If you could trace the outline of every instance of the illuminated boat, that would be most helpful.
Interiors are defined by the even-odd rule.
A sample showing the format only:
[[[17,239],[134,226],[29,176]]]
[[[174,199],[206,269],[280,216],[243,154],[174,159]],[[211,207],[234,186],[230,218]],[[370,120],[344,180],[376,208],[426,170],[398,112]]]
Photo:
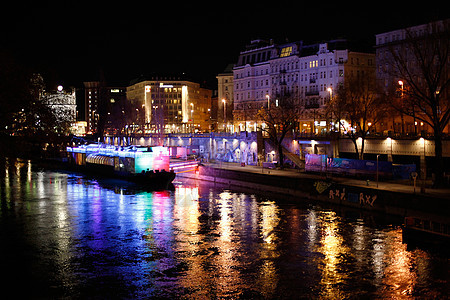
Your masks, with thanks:
[[[85,170],[96,174],[123,179],[144,185],[148,188],[156,190],[161,190],[168,189],[175,177],[175,173],[170,171],[169,162],[169,150],[165,147],[157,146],[153,147],[131,146],[125,147],[102,144],[92,144],[75,147],[67,147],[68,159],[71,165],[82,171]]]

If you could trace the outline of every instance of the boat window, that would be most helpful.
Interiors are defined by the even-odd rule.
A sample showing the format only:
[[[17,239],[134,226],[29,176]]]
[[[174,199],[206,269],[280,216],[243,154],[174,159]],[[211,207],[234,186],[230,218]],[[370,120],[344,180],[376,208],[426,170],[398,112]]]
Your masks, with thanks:
[[[427,230],[430,230],[430,221],[426,220],[423,221],[424,225],[423,228]]]
[[[449,230],[449,226],[446,224],[442,224],[442,233],[444,234],[448,234],[450,233]]]
[[[441,232],[440,225],[440,223],[434,222],[432,222],[432,230],[435,232]]]

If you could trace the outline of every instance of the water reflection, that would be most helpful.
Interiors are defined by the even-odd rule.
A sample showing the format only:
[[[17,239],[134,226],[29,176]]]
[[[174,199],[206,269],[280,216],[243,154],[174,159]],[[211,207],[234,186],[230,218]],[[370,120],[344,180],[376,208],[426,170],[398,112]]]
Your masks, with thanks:
[[[272,199],[223,189],[198,182],[179,181],[174,192],[146,192],[115,182],[91,179],[75,174],[32,169],[31,162],[8,160],[2,170],[0,189],[0,237],[2,245],[0,255],[0,263],[11,271],[5,285],[15,289],[18,294],[34,291],[32,297],[87,297],[250,298],[321,298],[325,299],[362,298],[441,298],[447,293],[448,276],[448,256],[423,250],[408,250],[407,245],[402,243],[401,230],[398,226],[374,221],[372,216],[365,216],[358,213],[353,217],[337,211],[295,203],[280,203]],[[23,284],[32,287],[25,290]]]
[[[410,252],[406,250],[406,244],[400,243],[401,235],[400,230],[395,230],[386,233],[386,239],[391,241],[388,245],[384,256],[384,260],[386,263],[385,269],[383,270],[384,276],[382,283],[384,290],[386,296],[393,298],[406,298],[404,297],[412,298],[415,286],[417,285],[417,277],[420,272],[419,270],[415,270],[417,267]],[[418,258],[423,255],[420,250],[416,252]]]
[[[345,293],[341,290],[348,277],[348,273],[340,266],[344,264],[348,254],[350,253],[350,249],[344,244],[342,235],[339,231],[339,219],[333,211],[322,213],[319,218],[319,226],[321,229],[321,240],[317,247],[317,251],[323,254],[322,261],[319,267],[321,270],[321,280],[320,284],[323,288],[321,290],[321,296],[325,298],[337,299],[341,299],[345,298]]]

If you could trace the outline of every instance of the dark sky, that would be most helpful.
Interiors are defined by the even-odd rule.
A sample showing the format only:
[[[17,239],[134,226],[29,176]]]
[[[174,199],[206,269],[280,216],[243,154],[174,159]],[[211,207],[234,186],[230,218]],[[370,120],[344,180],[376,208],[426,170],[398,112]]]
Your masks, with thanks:
[[[420,5],[403,1],[353,2],[349,4],[338,1],[328,3],[324,1],[247,1],[147,1],[140,3],[136,1],[105,2],[101,4],[83,1],[66,1],[28,4],[17,1],[13,9],[2,9],[0,25],[1,40],[0,49],[13,54],[18,60],[40,72],[48,83],[81,86],[83,81],[96,80],[101,71],[109,82],[125,84],[142,74],[157,73],[186,73],[201,81],[215,83],[215,76],[222,71],[228,63],[234,63],[239,53],[250,40],[256,38],[272,38],[279,42],[284,40],[314,42],[337,38],[346,38],[356,41],[370,50],[374,42],[374,34],[427,22],[431,20],[448,18],[449,14],[442,1],[427,1]]]

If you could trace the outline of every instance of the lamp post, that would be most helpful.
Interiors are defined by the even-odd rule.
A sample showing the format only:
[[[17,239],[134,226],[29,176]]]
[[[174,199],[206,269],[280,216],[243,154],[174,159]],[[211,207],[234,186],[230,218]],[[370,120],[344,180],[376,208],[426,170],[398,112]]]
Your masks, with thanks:
[[[222,101],[224,109],[224,120],[223,124],[224,128],[224,132],[227,132],[226,123],[226,99],[222,99]]]
[[[398,83],[401,87],[401,95],[403,98],[403,90],[404,84],[402,80],[399,80]]]
[[[327,89],[328,93],[329,91],[330,97],[330,103],[332,100],[333,92],[331,87],[330,87],[328,88]],[[332,110],[331,112],[331,120],[332,118]],[[331,129],[332,127],[334,125],[331,125]]]
[[[192,103],[190,103],[191,108],[191,112],[192,126],[192,133],[195,133],[194,126],[195,126],[194,121],[194,115],[193,117],[194,109],[194,104]]]
[[[376,177],[377,187],[378,189],[379,175],[379,166],[378,161],[379,163],[379,156],[381,155],[377,154],[376,159],[377,157],[376,170]]]
[[[403,108],[403,98],[404,84],[402,80],[399,80],[398,83],[399,84],[401,88],[401,92],[400,97],[402,102],[401,105]],[[404,120],[403,113],[401,113],[401,118],[402,134],[404,134]]]
[[[421,173],[420,175],[422,179],[422,182],[421,193],[425,193],[425,189],[426,173],[426,146],[425,139],[422,137],[420,137],[421,142],[423,147],[423,155],[421,155],[421,161],[420,159],[421,169]]]

